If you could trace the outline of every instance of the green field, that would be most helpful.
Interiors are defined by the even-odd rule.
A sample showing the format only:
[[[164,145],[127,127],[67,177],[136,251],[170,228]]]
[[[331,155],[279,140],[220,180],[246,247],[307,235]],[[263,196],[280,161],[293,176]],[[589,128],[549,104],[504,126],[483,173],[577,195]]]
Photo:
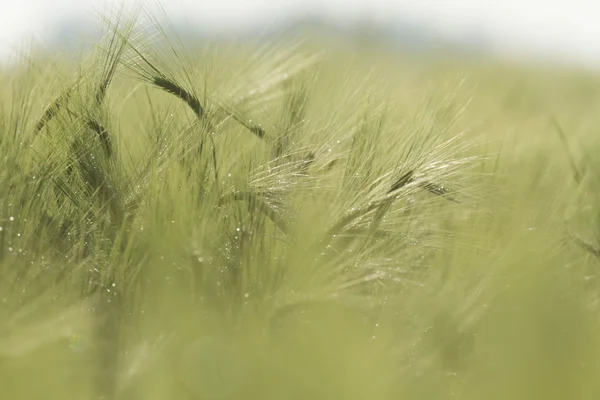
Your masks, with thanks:
[[[243,42],[188,43],[171,34],[167,22],[140,29],[121,17],[106,20],[106,36],[75,64],[59,55],[34,51],[0,73],[0,399],[383,399],[599,399],[600,391],[600,162],[595,155],[600,149],[600,76],[576,70],[481,61],[435,54],[420,56],[392,52],[376,45],[313,37]]]

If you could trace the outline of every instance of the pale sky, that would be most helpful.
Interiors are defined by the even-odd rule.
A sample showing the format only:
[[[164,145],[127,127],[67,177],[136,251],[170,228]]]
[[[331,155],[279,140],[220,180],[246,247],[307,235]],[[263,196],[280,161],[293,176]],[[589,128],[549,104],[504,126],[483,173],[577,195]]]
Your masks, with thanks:
[[[430,25],[441,33],[448,35],[479,32],[489,38],[497,51],[522,54],[537,53],[553,56],[562,56],[577,62],[600,65],[600,0],[351,0],[161,0],[162,6],[172,18],[184,17],[191,21],[213,29],[227,29],[269,22],[279,18],[308,12],[321,14],[342,21],[367,17],[372,21],[392,22],[409,17]],[[0,59],[4,58],[26,38],[34,37],[41,42],[60,21],[68,17],[74,18],[94,17],[94,9],[102,11],[120,4],[132,4],[138,0],[0,0]],[[153,5],[155,0],[140,0]]]

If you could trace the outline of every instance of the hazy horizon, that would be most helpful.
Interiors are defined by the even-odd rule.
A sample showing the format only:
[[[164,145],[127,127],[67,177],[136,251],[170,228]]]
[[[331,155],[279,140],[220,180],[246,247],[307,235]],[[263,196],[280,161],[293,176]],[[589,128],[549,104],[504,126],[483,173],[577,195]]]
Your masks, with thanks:
[[[160,2],[169,17],[198,25],[213,32],[224,32],[263,26],[292,17],[311,15],[342,23],[361,21],[389,25],[410,21],[446,39],[459,40],[466,38],[480,39],[487,47],[485,52],[508,56],[515,55],[530,58],[538,57],[587,66],[600,67],[600,26],[597,22],[600,16],[600,3],[588,0],[552,0],[543,2],[536,0],[498,0],[480,1],[458,0],[399,0],[392,2],[377,0],[330,0],[326,2],[311,0],[289,0],[285,1],[267,0],[250,1],[242,0],[222,0],[218,2],[196,2],[192,0],[172,0]],[[122,4],[131,5],[143,3],[146,8],[156,7],[156,1],[121,0],[26,0],[19,2],[0,0],[3,12],[0,16],[0,60],[6,60],[24,41],[32,39],[43,45],[63,23],[73,21],[93,21],[96,13],[118,8]]]

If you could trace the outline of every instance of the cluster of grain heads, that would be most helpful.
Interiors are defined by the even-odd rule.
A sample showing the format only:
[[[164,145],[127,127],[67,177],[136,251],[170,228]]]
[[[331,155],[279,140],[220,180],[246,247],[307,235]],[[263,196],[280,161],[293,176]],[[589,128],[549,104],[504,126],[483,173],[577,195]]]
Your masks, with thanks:
[[[219,81],[202,68],[213,61],[210,57],[192,58],[183,46],[172,44],[158,26],[159,35],[146,35],[147,29],[136,30],[135,20],[120,15],[106,20],[109,32],[75,78],[30,121],[36,149],[32,156],[35,184],[28,183],[22,197],[35,198],[20,209],[37,220],[54,262],[66,265],[53,278],[85,299],[92,320],[86,334],[96,370],[94,377],[95,390],[107,400],[123,396],[145,372],[151,358],[164,359],[168,366],[170,343],[128,352],[145,335],[135,332],[140,319],[155,329],[160,319],[158,338],[178,319],[203,320],[199,309],[211,309],[230,331],[253,319],[268,339],[267,349],[289,352],[301,366],[323,361],[318,357],[308,361],[293,349],[295,327],[307,323],[320,346],[318,325],[327,323],[330,315],[350,320],[348,327],[361,327],[386,300],[379,293],[405,283],[405,277],[422,267],[429,248],[421,240],[437,227],[436,215],[420,214],[413,209],[436,203],[427,192],[453,202],[460,196],[441,184],[453,180],[470,160],[458,157],[458,145],[443,131],[420,132],[419,122],[406,128],[391,119],[390,105],[373,93],[361,104],[360,95],[369,82],[358,82],[351,93],[360,106],[348,106],[348,115],[321,109],[310,94],[321,82],[315,68],[322,56],[305,50],[299,42],[257,46],[230,67]],[[217,383],[209,375],[209,364],[237,358],[219,342],[192,341],[188,354],[184,354],[180,379],[193,396],[201,392],[228,397],[229,381]],[[121,109],[116,107],[121,81],[126,88],[132,75],[142,89],[128,92]],[[362,380],[360,372],[370,376],[366,368],[352,369],[349,375]],[[356,338],[350,333],[346,343],[371,336],[363,331]],[[0,251],[4,251],[6,231],[0,231]],[[295,388],[292,377],[281,374],[282,380]],[[277,373],[278,363],[264,367]],[[421,195],[414,208],[408,200]],[[290,341],[283,350],[276,341]],[[345,109],[344,97],[335,108]],[[149,334],[142,343],[155,343]],[[153,312],[139,317],[143,308]],[[331,354],[341,355],[341,346]]]
[[[55,250],[63,249],[75,271],[77,264],[84,265],[97,264],[79,277],[82,281],[82,294],[84,298],[94,298],[94,305],[91,309],[95,319],[94,330],[90,335],[97,359],[97,389],[108,398],[112,398],[118,375],[116,371],[121,347],[119,343],[121,319],[124,310],[119,288],[106,292],[105,285],[116,280],[115,273],[110,266],[117,259],[110,260],[110,253],[117,255],[125,249],[129,241],[126,236],[128,222],[133,210],[130,206],[128,189],[132,180],[123,167],[122,159],[115,142],[115,131],[111,129],[113,116],[107,98],[108,91],[120,65],[134,22],[119,14],[109,23],[119,31],[110,31],[83,65],[82,72],[59,96],[46,107],[34,128],[34,135],[46,130],[46,135],[39,137],[36,141],[45,143],[46,151],[37,154],[38,175],[43,176],[50,185],[44,188],[38,201],[47,203],[43,212],[46,221],[55,221],[51,225],[59,224],[61,234],[54,239],[65,244],[53,246]],[[72,271],[64,277],[68,280],[74,279]]]

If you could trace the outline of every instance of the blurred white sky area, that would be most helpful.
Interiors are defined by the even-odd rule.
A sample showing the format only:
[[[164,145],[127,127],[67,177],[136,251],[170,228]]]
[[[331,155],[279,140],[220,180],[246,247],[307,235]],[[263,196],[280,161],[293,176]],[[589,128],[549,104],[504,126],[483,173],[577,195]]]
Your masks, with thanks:
[[[572,62],[600,66],[600,0],[244,0],[162,0],[161,5],[172,19],[184,18],[189,22],[200,24],[205,28],[224,31],[269,23],[279,19],[308,14],[329,17],[338,22],[367,19],[372,22],[392,23],[408,19],[430,27],[439,33],[453,37],[480,35],[490,44],[491,50],[498,53],[523,55],[532,54],[551,57],[561,57]],[[0,0],[0,59],[5,59],[14,49],[18,49],[22,40],[33,36],[38,41],[43,43],[45,37],[65,19],[91,20],[95,17],[94,10],[104,12],[124,4],[141,3],[139,0]],[[152,8],[156,0],[141,0]]]

